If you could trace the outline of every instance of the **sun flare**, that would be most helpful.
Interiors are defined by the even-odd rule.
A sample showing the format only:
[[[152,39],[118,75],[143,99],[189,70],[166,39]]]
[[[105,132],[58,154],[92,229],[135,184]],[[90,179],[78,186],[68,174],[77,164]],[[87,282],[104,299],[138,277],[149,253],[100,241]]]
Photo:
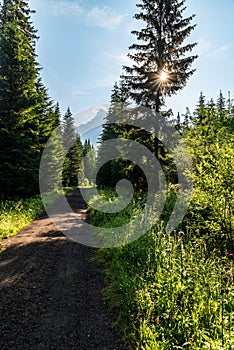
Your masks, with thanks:
[[[167,72],[163,71],[162,72],[160,75],[160,81],[164,82],[168,79],[168,75]]]

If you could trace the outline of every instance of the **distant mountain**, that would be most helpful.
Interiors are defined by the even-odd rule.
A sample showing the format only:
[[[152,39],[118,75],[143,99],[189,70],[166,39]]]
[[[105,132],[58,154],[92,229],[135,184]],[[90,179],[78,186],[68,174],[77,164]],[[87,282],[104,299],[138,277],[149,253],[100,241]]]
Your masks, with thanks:
[[[108,111],[108,105],[101,105],[103,106],[99,106],[74,114],[76,115],[73,115],[75,122],[75,126],[77,130],[81,137],[82,142],[86,139],[90,139],[91,143],[96,147],[97,147],[98,139],[99,138],[102,131],[102,124],[103,124]]]

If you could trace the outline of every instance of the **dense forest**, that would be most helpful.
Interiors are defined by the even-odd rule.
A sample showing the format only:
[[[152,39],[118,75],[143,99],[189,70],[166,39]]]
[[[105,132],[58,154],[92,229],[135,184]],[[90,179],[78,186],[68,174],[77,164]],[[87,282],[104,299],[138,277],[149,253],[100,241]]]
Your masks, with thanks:
[[[0,27],[0,140],[1,144],[0,163],[0,195],[2,199],[26,197],[39,193],[39,169],[42,153],[50,137],[55,129],[60,129],[52,147],[50,163],[50,169],[53,173],[56,161],[62,153],[62,149],[67,146],[67,140],[72,140],[74,144],[67,155],[64,165],[63,174],[63,186],[76,186],[78,181],[76,173],[81,165],[82,154],[87,152],[87,145],[82,146],[80,138],[75,129],[73,118],[69,107],[62,121],[59,104],[52,101],[40,77],[41,68],[38,64],[35,49],[38,36],[30,19],[32,11],[31,12],[27,1],[4,1],[1,8]],[[52,187],[56,187],[56,174],[54,174],[54,183]]]
[[[41,210],[39,183],[39,171],[42,154],[46,146],[50,149],[44,171],[48,191],[55,191],[62,180],[64,188],[91,187],[95,184],[100,196],[89,203],[89,219],[93,226],[113,228],[130,224],[126,237],[134,234],[134,218],[141,213],[145,222],[154,221],[147,233],[136,240],[118,247],[113,243],[110,249],[102,249],[97,252],[98,260],[106,266],[106,296],[119,316],[117,323],[129,349],[159,350],[168,349],[234,349],[234,283],[233,197],[234,187],[234,105],[230,95],[226,98],[221,89],[216,98],[209,100],[201,93],[195,110],[191,112],[185,103],[186,113],[174,116],[174,111],[166,109],[166,99],[182,90],[195,71],[193,66],[198,58],[192,51],[198,43],[188,43],[189,37],[196,26],[193,22],[195,16],[184,17],[185,0],[142,0],[137,6],[139,11],[135,16],[143,28],[132,32],[136,41],[129,49],[129,56],[134,64],[130,66],[124,66],[119,81],[115,83],[111,93],[109,110],[100,137],[97,155],[89,140],[83,143],[76,129],[70,107],[62,117],[59,104],[52,101],[40,76],[41,67],[37,61],[36,51],[37,33],[31,21],[31,11],[27,1],[5,0],[1,4],[0,21],[0,207],[0,238],[12,235],[35,215],[27,216],[23,225],[16,225],[14,229],[9,229],[6,223],[7,213],[17,211],[17,221],[22,213],[39,205]],[[137,162],[127,158],[128,152],[123,140],[132,140],[132,150],[137,142],[148,149],[160,165],[166,179],[166,196],[164,208],[158,217],[156,208],[145,209],[150,188],[146,175]],[[177,171],[177,162],[161,137],[160,120],[173,130],[179,141],[173,145],[174,149],[185,149],[192,163],[192,169],[188,168],[182,175],[192,181],[193,187],[187,211],[176,228],[168,233],[167,226],[182,186]],[[118,198],[116,187],[122,178],[131,181],[134,192],[131,202],[118,213],[101,212],[92,208],[92,203],[105,199],[109,204]],[[159,170],[139,153],[135,156],[146,166],[158,189],[162,180]],[[118,147],[118,158],[112,159],[113,150],[109,141],[120,140]],[[148,113],[158,122],[150,128],[137,127],[135,121],[144,126],[149,124]],[[62,158],[62,179],[57,170]],[[161,199],[155,192],[155,208]]]

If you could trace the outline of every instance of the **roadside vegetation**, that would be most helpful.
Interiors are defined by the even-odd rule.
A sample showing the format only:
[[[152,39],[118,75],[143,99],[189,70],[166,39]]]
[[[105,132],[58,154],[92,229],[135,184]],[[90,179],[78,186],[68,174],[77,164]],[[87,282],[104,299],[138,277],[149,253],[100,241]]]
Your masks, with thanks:
[[[29,224],[30,222],[41,214],[42,214],[44,209],[40,196],[36,196],[31,198],[23,200],[0,202],[0,239],[6,238],[15,235],[21,229]]]
[[[165,222],[160,219],[149,233],[132,243],[118,248],[102,249],[98,251],[98,260],[105,265],[106,285],[105,294],[113,308],[117,311],[119,316],[116,323],[121,330],[124,338],[130,349],[142,350],[191,349],[197,350],[204,349],[233,349],[234,343],[234,286],[233,282],[234,274],[234,264],[233,251],[228,244],[220,250],[218,244],[219,238],[214,245],[215,239],[213,235],[213,245],[209,245],[209,232],[203,235],[189,227],[185,221],[186,229],[174,231],[170,234],[165,233]],[[111,219],[112,227],[126,224],[127,217],[130,222],[142,209],[142,194],[137,206],[137,197],[134,202],[134,212],[131,207],[123,213]],[[91,221],[95,226],[110,227],[110,219],[104,214],[90,209],[90,215]],[[110,199],[110,191],[102,191],[102,198]],[[197,214],[193,203],[187,215]],[[147,219],[152,220],[152,211]],[[168,208],[168,217],[172,208]],[[210,232],[210,237],[214,233]]]
[[[25,227],[42,214],[45,210],[40,195],[39,195],[25,199],[4,201],[0,202],[0,240],[7,237],[14,236],[20,230]],[[52,197],[49,193],[46,199],[48,205],[52,205],[55,201],[59,200],[59,197],[64,193],[66,194],[70,192],[75,188],[71,187],[63,188],[63,193],[57,192],[56,197],[54,192]]]
[[[131,244],[117,248],[99,250],[98,258],[105,266],[107,288],[105,294],[113,308],[117,309],[119,316],[117,322],[130,349],[144,349],[148,350],[157,349],[232,349],[234,342],[233,335],[234,329],[233,280],[234,268],[233,255],[228,251],[223,255],[217,250],[210,251],[203,238],[194,236],[190,231],[175,231],[170,234],[164,232],[163,222],[159,222],[149,233]],[[93,224],[103,224],[103,217],[99,218],[97,212],[93,217]],[[116,220],[119,226],[121,220],[119,216]],[[125,224],[125,216],[121,221]]]

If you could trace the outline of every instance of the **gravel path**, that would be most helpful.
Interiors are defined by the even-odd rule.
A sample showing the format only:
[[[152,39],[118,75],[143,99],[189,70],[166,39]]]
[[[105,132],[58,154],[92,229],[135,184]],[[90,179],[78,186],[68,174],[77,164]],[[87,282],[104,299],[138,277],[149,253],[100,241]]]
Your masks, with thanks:
[[[45,349],[58,350],[62,349],[99,350],[121,350],[125,348],[119,343],[117,331],[111,326],[117,316],[110,312],[107,302],[103,299],[102,290],[104,288],[102,268],[93,259],[96,250],[82,245],[69,239],[56,230],[48,217],[44,216],[34,222],[29,226],[18,233],[15,237],[1,241],[4,248],[0,255],[0,350],[18,349],[23,350]],[[86,218],[85,206],[81,196],[77,190],[67,197],[71,205],[81,217]]]

